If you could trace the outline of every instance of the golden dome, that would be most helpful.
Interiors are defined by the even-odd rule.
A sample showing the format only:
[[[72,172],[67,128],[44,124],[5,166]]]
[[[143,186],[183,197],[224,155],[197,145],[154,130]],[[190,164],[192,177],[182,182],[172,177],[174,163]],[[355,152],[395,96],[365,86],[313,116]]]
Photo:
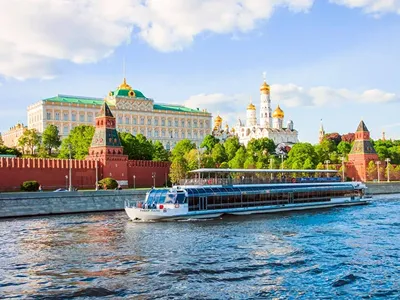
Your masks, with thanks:
[[[256,108],[254,104],[250,103],[247,107],[247,110],[256,110]]]
[[[270,86],[265,82],[267,81],[264,81],[261,86],[260,89],[261,93],[264,94],[269,94],[270,92]]]
[[[215,119],[215,123],[221,123],[222,122],[222,118],[218,115]]]
[[[132,87],[128,84],[126,82],[126,78],[124,78],[123,83],[119,85],[118,89],[123,90],[132,90]]]
[[[272,117],[274,118],[278,118],[283,119],[284,117],[284,113],[282,109],[281,109],[279,105],[278,105],[274,112],[273,111]]]
[[[227,130],[229,129],[229,125],[227,123],[225,126],[226,131]]]

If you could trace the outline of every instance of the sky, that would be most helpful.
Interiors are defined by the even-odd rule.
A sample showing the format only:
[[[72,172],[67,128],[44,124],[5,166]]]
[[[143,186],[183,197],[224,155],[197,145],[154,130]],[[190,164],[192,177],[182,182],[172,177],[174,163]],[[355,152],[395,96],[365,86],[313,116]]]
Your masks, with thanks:
[[[62,94],[97,97],[104,97],[121,83],[124,75],[130,85],[158,103],[182,104],[194,108],[206,109],[215,116],[219,114],[231,126],[236,124],[238,118],[244,119],[247,105],[251,101],[256,105],[259,118],[260,87],[265,71],[267,83],[271,85],[271,96],[273,110],[279,104],[285,113],[285,122],[292,120],[302,142],[317,143],[321,118],[326,132],[338,132],[342,134],[355,131],[360,120],[364,120],[374,139],[380,138],[384,130],[387,138],[400,139],[400,30],[400,0],[121,0],[16,0],[0,2],[0,17],[2,24],[0,31],[0,133],[19,122],[26,123],[26,107],[42,99]]]

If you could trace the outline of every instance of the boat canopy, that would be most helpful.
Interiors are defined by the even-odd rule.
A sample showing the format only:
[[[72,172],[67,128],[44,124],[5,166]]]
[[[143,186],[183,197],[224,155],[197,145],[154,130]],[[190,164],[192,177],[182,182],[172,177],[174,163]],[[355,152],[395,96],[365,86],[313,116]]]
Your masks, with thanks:
[[[193,170],[188,173],[338,173],[338,170],[329,170],[323,169],[325,170],[309,169],[300,170],[298,169],[231,169],[211,168],[200,168],[202,169]]]

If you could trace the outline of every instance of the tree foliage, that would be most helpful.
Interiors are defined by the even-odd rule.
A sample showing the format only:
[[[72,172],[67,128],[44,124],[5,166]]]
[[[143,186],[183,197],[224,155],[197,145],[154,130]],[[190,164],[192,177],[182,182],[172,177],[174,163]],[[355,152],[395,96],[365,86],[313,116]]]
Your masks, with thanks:
[[[43,148],[47,150],[49,156],[51,156],[52,149],[57,149],[61,144],[61,140],[59,134],[58,127],[54,125],[51,124],[47,126],[43,132],[42,137],[42,144]]]
[[[240,145],[238,137],[234,136],[236,137],[230,137],[225,141],[224,146],[228,161],[232,160],[235,156],[240,147]]]
[[[66,138],[62,140],[59,156],[59,158],[64,158],[64,159],[68,158],[71,150],[71,157],[75,159],[84,159],[88,154],[89,149],[95,130],[94,126],[88,125],[80,125],[75,127],[74,127]]]
[[[163,145],[160,141],[156,141],[154,144],[153,157],[153,161],[168,161],[169,159],[169,152],[165,149]]]
[[[35,129],[26,129],[20,137],[18,141],[18,146],[22,147],[21,148],[23,153],[25,154],[25,149],[28,149],[31,155],[35,154],[34,153],[35,147],[38,147],[40,143],[40,136],[37,130]]]
[[[219,143],[219,139],[215,137],[214,136],[209,134],[210,135],[206,135],[202,142],[200,146],[202,148],[206,148],[206,153],[209,154],[210,154],[215,145]]]

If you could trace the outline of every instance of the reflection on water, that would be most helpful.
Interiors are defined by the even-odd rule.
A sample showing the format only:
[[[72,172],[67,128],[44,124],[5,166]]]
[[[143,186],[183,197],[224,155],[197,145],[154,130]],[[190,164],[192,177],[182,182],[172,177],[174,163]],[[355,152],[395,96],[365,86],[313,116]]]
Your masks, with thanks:
[[[6,220],[0,220],[0,297],[47,299],[80,297],[84,298],[90,296],[113,299],[139,297],[146,299],[158,297],[163,298],[223,299],[228,298],[362,298],[399,298],[400,240],[400,200],[398,196],[379,197],[370,206],[308,212],[238,217],[227,217],[215,220],[163,223],[136,223],[129,221],[124,212],[72,215]]]

